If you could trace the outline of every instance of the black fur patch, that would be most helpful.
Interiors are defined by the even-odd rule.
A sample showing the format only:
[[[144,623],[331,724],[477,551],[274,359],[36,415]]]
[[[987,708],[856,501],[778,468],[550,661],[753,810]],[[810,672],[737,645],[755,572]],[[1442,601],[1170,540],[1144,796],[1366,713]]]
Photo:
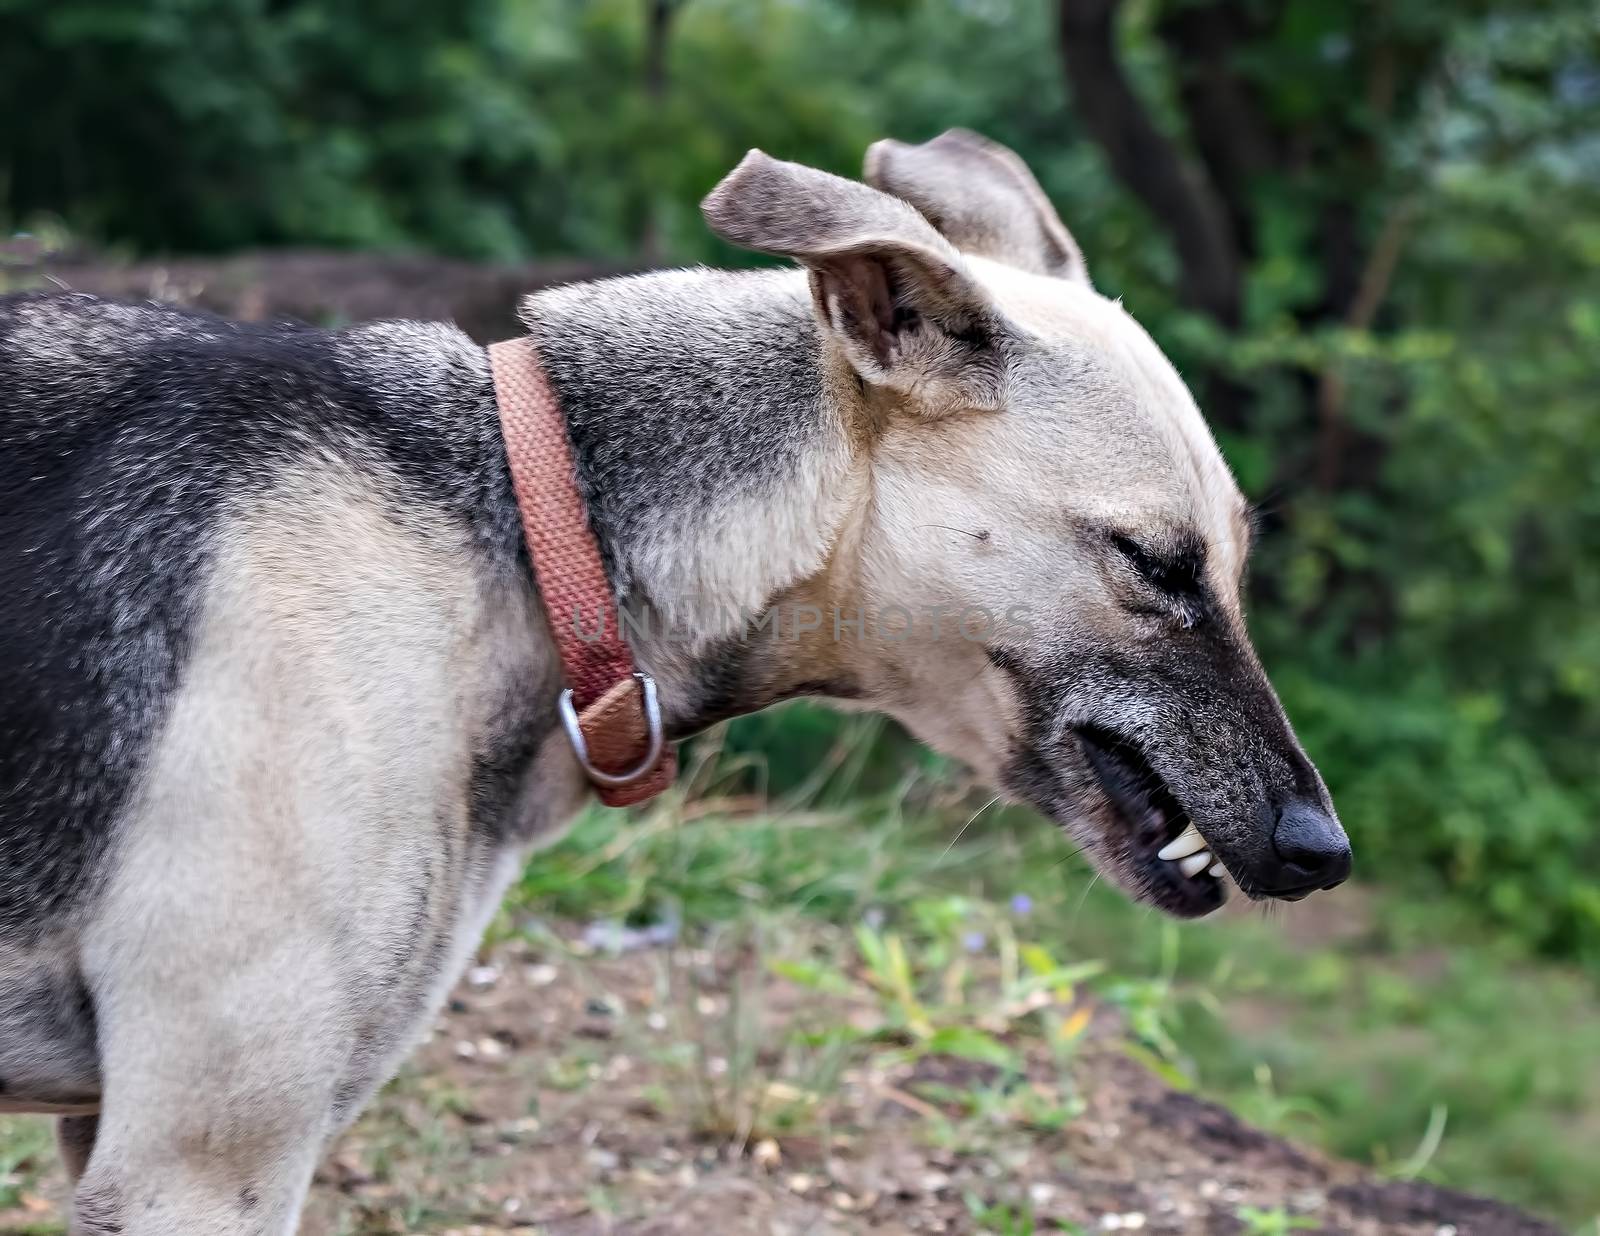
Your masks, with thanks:
[[[312,453],[341,457],[357,470],[381,465],[402,483],[391,496],[397,521],[421,507],[466,526],[499,567],[516,570],[523,553],[483,351],[453,328],[387,324],[335,332],[288,324],[243,324],[152,305],[122,305],[83,295],[32,294],[0,298],[0,633],[0,900],[0,932],[32,934],[85,894],[166,713],[188,655],[206,572],[229,504],[270,485],[283,467]]]
[[[474,751],[470,785],[470,800],[474,835],[494,843],[520,838],[519,826],[523,823],[515,814],[517,799],[543,743],[555,724],[548,712],[535,714],[532,688],[526,684],[509,684],[513,688],[500,715],[495,718],[490,731],[479,740]]]

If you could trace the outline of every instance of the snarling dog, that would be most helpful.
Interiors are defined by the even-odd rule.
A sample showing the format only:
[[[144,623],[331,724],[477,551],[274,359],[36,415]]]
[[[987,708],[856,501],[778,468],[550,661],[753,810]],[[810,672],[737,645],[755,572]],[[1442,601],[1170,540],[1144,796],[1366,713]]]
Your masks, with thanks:
[[[289,1233],[319,1154],[393,1070],[442,997],[529,848],[556,835],[589,791],[557,716],[562,680],[554,623],[530,572],[485,352],[451,326],[394,321],[334,331],[237,322],[55,293],[0,302],[0,1110],[56,1112],[75,1189],[76,1234]],[[614,593],[640,621],[631,633],[637,662],[655,679],[671,737],[805,693],[882,711],[1058,823],[1127,892],[1183,917],[1215,910],[1230,880],[1251,897],[1297,897],[1344,879],[1351,857],[1321,780],[1299,746],[1245,636],[1239,592],[1250,534],[1245,505],[1182,381],[1126,311],[1092,290],[1080,251],[1016,156],[967,133],[916,146],[878,143],[861,184],[752,153],[705,200],[707,222],[730,242],[797,261],[800,271],[674,271],[550,290],[527,301],[522,316],[563,414],[579,490]]]

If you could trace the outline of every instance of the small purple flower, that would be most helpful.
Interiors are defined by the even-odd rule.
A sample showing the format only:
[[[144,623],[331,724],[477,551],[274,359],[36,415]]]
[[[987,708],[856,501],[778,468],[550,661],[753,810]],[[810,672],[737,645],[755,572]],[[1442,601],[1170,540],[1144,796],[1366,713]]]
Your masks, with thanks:
[[[887,917],[885,912],[882,908],[874,906],[868,908],[863,915],[863,923],[871,931],[879,931],[883,928]]]
[[[1025,893],[1015,893],[1010,900],[1010,907],[1013,914],[1019,917],[1027,916],[1034,906],[1031,897]]]
[[[986,947],[986,937],[984,933],[976,930],[965,932],[962,938],[963,945],[967,952],[974,954],[981,953]]]

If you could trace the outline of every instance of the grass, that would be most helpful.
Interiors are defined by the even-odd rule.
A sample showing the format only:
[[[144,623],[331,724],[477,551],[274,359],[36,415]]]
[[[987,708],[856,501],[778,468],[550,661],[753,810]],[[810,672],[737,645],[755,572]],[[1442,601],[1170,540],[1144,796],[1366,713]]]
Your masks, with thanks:
[[[693,925],[752,922],[793,914],[854,926],[861,957],[888,1010],[886,1027],[913,1044],[952,1043],[980,1055],[996,1037],[958,1009],[926,1004],[906,987],[906,946],[1014,948],[1017,920],[1048,949],[1048,964],[1124,1011],[1135,1052],[1169,1081],[1220,1099],[1259,1124],[1400,1177],[1417,1177],[1503,1198],[1592,1231],[1600,1216],[1600,1181],[1589,1167],[1600,1138],[1600,1006],[1591,976],[1550,965],[1483,934],[1459,911],[1412,904],[1379,888],[1358,887],[1300,906],[1182,926],[1153,915],[1097,881],[1057,834],[1026,813],[990,809],[968,826],[973,811],[933,774],[859,799],[848,768],[772,813],[750,813],[742,797],[718,798],[720,766],[706,759],[696,773],[699,798],[632,819],[598,812],[585,817],[568,840],[535,860],[510,900],[507,923],[545,916]],[[867,744],[861,734],[840,745],[851,754]]]

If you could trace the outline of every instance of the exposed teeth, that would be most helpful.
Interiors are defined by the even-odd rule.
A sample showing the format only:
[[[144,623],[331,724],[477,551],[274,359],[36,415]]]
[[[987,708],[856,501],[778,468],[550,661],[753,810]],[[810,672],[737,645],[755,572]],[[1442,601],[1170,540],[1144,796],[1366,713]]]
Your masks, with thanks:
[[[1226,873],[1226,869],[1222,862],[1218,861],[1213,863],[1208,870],[1208,874],[1213,877],[1222,878]]]
[[[1210,875],[1220,877],[1224,872],[1223,865],[1210,854],[1207,843],[1192,822],[1174,839],[1158,851],[1157,857],[1162,860],[1175,862],[1185,878],[1192,878],[1208,868]]]
[[[1180,835],[1158,851],[1157,858],[1170,861],[1181,859],[1205,850],[1207,844],[1194,825],[1190,823]]]

